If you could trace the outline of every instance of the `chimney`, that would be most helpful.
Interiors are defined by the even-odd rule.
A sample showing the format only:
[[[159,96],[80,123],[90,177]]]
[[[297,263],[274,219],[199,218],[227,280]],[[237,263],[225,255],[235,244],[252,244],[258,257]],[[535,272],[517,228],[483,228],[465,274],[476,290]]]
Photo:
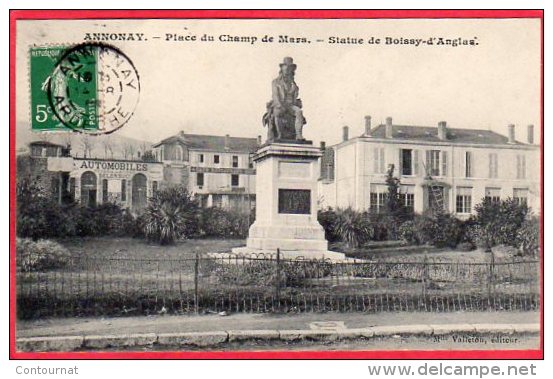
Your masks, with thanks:
[[[259,135],[257,137],[257,144],[260,145],[262,144],[262,137],[263,136]]]
[[[440,121],[438,124],[438,138],[441,140],[446,140],[447,138],[447,125],[446,121]]]
[[[388,138],[393,138],[393,132],[392,121],[392,117],[388,117],[386,118],[385,133],[385,137]]]
[[[348,140],[349,138],[349,128],[348,126],[344,126],[343,129],[343,140],[344,142]]]
[[[534,144],[534,125],[531,124],[527,126],[527,140],[528,144]]]
[[[365,136],[370,136],[371,134],[371,117],[370,115],[366,115],[365,118]]]
[[[326,144],[325,141],[321,141],[320,144],[320,150],[324,152],[326,148]]]
[[[230,136],[231,135],[227,134],[226,133],[224,143],[224,147],[226,150],[230,149]]]
[[[511,144],[515,143],[515,125],[513,124],[509,124],[508,127],[508,143],[512,143]]]

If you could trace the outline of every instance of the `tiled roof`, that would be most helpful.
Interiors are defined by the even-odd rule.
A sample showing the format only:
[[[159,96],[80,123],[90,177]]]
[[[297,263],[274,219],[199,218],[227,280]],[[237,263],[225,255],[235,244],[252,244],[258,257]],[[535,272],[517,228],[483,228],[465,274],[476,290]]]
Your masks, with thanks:
[[[463,144],[508,144],[508,139],[507,137],[489,130],[473,129],[467,129],[447,128],[447,140],[441,141],[437,135],[438,128],[436,127],[401,125],[392,125],[393,134],[392,132],[393,139],[400,140],[417,140],[429,142],[445,142]],[[376,138],[385,138],[385,125],[381,124],[374,129],[371,135]],[[516,144],[523,144],[517,141]]]
[[[157,147],[161,145],[179,141],[184,144],[190,149],[210,150],[219,151],[224,151],[227,147],[229,151],[241,152],[254,152],[259,148],[257,138],[229,137],[228,146],[225,146],[225,136],[202,135],[194,134],[186,134],[180,133],[163,140],[153,146]]]

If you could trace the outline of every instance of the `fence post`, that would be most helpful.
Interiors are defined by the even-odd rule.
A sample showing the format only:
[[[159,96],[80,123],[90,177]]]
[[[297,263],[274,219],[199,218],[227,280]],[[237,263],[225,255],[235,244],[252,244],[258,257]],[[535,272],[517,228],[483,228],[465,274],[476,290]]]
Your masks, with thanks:
[[[280,250],[281,249],[277,248],[276,259],[276,274],[275,293],[275,297],[278,309],[280,309],[280,268],[281,270],[280,263]]]
[[[427,291],[428,271],[428,257],[426,253],[425,252],[423,260],[422,275],[422,300],[424,305],[425,311],[427,307]]]
[[[198,288],[199,268],[199,253],[197,252],[195,253],[194,272],[194,301],[195,313],[198,314],[199,312],[199,301]]]
[[[492,291],[494,291],[494,281],[495,261],[495,255],[493,251],[491,251],[490,254],[490,261],[488,279],[488,306],[491,306],[491,301]]]

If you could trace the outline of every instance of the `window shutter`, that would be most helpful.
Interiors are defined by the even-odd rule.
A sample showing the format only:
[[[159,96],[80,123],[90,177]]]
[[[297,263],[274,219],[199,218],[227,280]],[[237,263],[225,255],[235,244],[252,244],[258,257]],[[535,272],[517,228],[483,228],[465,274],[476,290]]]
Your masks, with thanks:
[[[425,175],[429,175],[429,172],[430,174],[432,170],[431,163],[431,152],[432,151],[428,150],[426,152],[426,171]]]
[[[491,152],[489,155],[489,178],[493,178],[493,155]],[[518,164],[518,159],[517,162]]]
[[[525,155],[522,155],[521,158],[522,177],[522,179],[526,179],[526,162]]]
[[[447,176],[448,174],[448,170],[447,153],[448,152],[444,151],[442,153],[442,176]]]
[[[373,171],[375,174],[379,172],[379,150],[378,148],[374,148],[373,153],[374,151],[373,161],[374,165],[373,166]]]
[[[414,175],[417,176],[419,175],[419,150],[413,150],[413,165]]]
[[[384,173],[386,172],[385,165],[385,161],[384,152],[385,154],[384,148],[380,148],[380,173]]]
[[[402,155],[403,149],[399,149],[399,158],[397,168],[397,174],[398,176],[402,175],[403,171],[402,169],[403,161],[403,157]]]

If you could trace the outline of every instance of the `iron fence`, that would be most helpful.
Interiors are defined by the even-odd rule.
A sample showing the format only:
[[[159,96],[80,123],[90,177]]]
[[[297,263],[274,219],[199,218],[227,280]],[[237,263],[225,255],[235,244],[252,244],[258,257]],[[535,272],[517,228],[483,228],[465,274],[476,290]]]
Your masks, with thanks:
[[[539,307],[539,262],[526,260],[497,261],[492,257],[487,263],[447,262],[425,258],[421,261],[401,260],[372,262],[360,261],[335,262],[316,260],[288,260],[275,256],[241,257],[229,255],[222,256],[197,253],[191,257],[168,260],[73,257],[65,268],[43,272],[17,272],[17,309],[19,318],[35,318],[51,316],[63,316],[210,313],[215,312],[301,312],[360,311],[364,312],[413,311],[438,312],[495,310],[533,310]]]

